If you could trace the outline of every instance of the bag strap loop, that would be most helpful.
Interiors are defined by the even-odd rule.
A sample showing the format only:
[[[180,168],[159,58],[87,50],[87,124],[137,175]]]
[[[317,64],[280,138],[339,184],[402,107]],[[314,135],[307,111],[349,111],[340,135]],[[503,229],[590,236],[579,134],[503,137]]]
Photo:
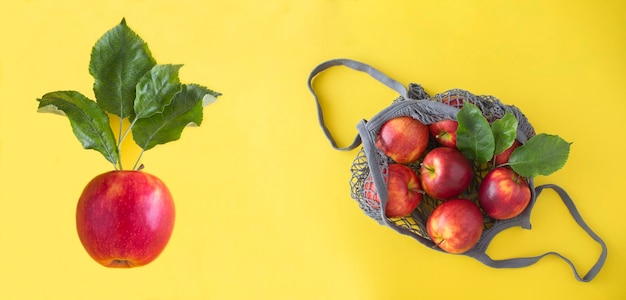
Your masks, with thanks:
[[[399,93],[401,97],[407,99],[408,92],[404,85],[394,80],[378,70],[366,64],[356,61],[348,59],[333,59],[322,63],[313,69],[308,78],[308,88],[313,95],[316,103],[318,114],[318,119],[321,127],[327,138],[330,142],[333,148],[337,150],[346,151],[353,150],[361,144],[361,137],[357,134],[353,142],[348,147],[339,147],[329,130],[325,124],[322,107],[321,107],[320,102],[312,86],[312,82],[315,76],[328,68],[336,66],[345,66],[358,71],[364,72],[393,90]]]
[[[515,268],[526,267],[534,264],[544,257],[550,255],[554,255],[559,257],[565,261],[572,269],[575,277],[578,281],[585,282],[591,281],[598,273],[606,261],[607,255],[607,247],[603,240],[586,224],[575,206],[573,201],[564,189],[554,184],[545,184],[535,188],[537,198],[544,189],[548,188],[554,190],[559,196],[567,208],[569,212],[578,225],[587,232],[587,234],[601,246],[602,250],[598,259],[592,268],[585,275],[581,277],[573,263],[566,257],[556,252],[548,252],[537,256],[531,257],[515,258],[499,260],[494,260],[483,251],[478,251],[470,254],[474,257],[486,265],[495,268]]]

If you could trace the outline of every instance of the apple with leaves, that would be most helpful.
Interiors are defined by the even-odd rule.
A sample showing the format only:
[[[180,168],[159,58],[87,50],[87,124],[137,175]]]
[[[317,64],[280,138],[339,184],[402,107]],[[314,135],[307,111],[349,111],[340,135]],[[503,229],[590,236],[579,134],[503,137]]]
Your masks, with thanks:
[[[527,182],[523,177],[516,173],[510,167],[496,167],[486,174],[481,183],[478,192],[478,200],[481,207],[487,215],[495,219],[502,220],[513,218],[523,212],[530,202],[531,198],[531,191]]]
[[[178,73],[182,65],[157,64],[146,44],[126,23],[124,18],[121,23],[105,33],[92,48],[89,72],[94,79],[93,89],[95,101],[77,91],[66,90],[47,93],[39,99],[38,111],[59,114],[68,117],[74,133],[85,149],[93,149],[101,153],[112,165],[114,170],[97,176],[85,187],[78,203],[76,214],[77,230],[82,244],[92,258],[106,267],[132,267],[144,265],[155,259],[167,244],[173,228],[175,216],[173,200],[166,186],[156,177],[143,171],[142,154],[158,145],[178,140],[183,130],[189,125],[200,126],[203,116],[203,107],[213,102],[220,94],[200,85],[180,83]],[[132,169],[125,169],[122,163],[122,142],[131,134],[141,151]],[[119,119],[118,136],[114,136],[109,117]]]
[[[409,164],[414,162],[420,158],[425,151],[428,145],[430,135],[428,126],[409,116],[400,116],[389,120],[384,123],[378,133],[375,142],[376,146],[386,155],[391,158],[394,162],[404,164]]]
[[[458,127],[458,123],[456,120],[446,119],[428,125],[430,130],[431,134],[440,145],[445,147],[456,148],[456,132]]]
[[[439,199],[450,199],[458,196],[468,188],[471,182],[473,175],[473,169],[468,159],[459,151],[455,149],[447,147],[437,147],[428,152],[423,159],[420,168],[421,185],[425,192],[431,197]]]
[[[427,220],[426,227],[428,235],[436,246],[449,253],[456,254],[460,254],[468,251],[478,242],[482,234],[483,228],[483,216],[478,206],[473,202],[467,199],[451,199],[439,204],[432,212]]]
[[[388,198],[385,210],[386,217],[391,218],[396,218],[408,216],[420,204],[422,197],[422,192],[419,179],[417,173],[407,165],[397,164],[389,164],[386,181]],[[380,204],[380,199],[371,175],[369,175],[364,185],[364,197],[368,200],[373,200],[375,203]]]

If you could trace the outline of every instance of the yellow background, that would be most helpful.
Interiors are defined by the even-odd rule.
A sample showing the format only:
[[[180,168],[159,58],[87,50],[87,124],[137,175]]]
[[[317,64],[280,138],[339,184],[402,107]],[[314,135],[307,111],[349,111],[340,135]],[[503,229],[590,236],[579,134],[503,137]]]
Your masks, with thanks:
[[[626,226],[624,192],[626,45],[625,1],[499,1],[229,1],[58,1],[16,0],[1,4],[0,20],[0,299],[553,299],[626,299]],[[438,253],[367,218],[349,196],[349,168],[356,152],[333,151],[319,127],[313,99],[306,87],[307,74],[320,62],[341,56],[369,63],[402,83],[418,82],[433,94],[452,88],[463,88],[478,94],[490,94],[521,108],[538,132],[557,134],[574,144],[566,167],[550,176],[537,178],[537,183],[558,183],[570,193],[586,221],[606,242],[610,252],[604,268],[591,283],[578,283],[566,263],[551,256],[526,269],[491,269],[470,258]],[[203,84],[223,93],[219,101],[206,108],[202,127],[186,129],[180,141],[151,149],[144,156],[145,171],[162,178],[176,198],[177,222],[170,243],[160,257],[148,266],[129,270],[107,269],[93,262],[80,245],[74,225],[75,205],[85,183],[112,167],[98,152],[83,150],[71,132],[68,120],[55,115],[36,113],[37,98],[50,91],[72,89],[93,96],[88,68],[90,49],[98,38],[125,17],[130,27],[147,41],[158,63],[183,63],[181,81]],[[533,230],[510,229],[496,237],[488,252],[496,258],[536,255],[556,250],[572,259],[583,275],[599,256],[600,247],[578,228],[553,192],[544,193],[532,211]],[[347,145],[356,133],[355,125],[388,105],[397,95],[365,75],[345,68],[333,68],[315,81],[331,128],[341,145]],[[125,160],[134,160],[136,149],[125,147]]]

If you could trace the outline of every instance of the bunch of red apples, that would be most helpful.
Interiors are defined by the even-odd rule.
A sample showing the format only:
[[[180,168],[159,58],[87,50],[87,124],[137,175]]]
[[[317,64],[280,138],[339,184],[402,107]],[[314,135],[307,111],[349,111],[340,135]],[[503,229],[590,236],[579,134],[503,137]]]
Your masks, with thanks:
[[[385,216],[391,219],[408,217],[415,211],[425,194],[437,201],[437,205],[428,217],[425,227],[429,237],[437,247],[449,253],[459,254],[470,250],[480,239],[484,226],[484,215],[496,220],[512,219],[522,213],[531,201],[531,191],[527,180],[506,165],[512,152],[522,144],[516,140],[503,152],[496,154],[491,158],[489,167],[482,166],[482,171],[475,171],[481,165],[466,157],[457,147],[457,135],[458,121],[451,119],[442,120],[431,124],[425,124],[410,116],[400,116],[386,121],[381,127],[376,136],[376,147],[390,159],[386,172],[385,181],[388,197],[385,209]],[[381,203],[370,174],[364,185],[364,197]],[[479,182],[477,199],[469,199],[467,191],[472,181]]]

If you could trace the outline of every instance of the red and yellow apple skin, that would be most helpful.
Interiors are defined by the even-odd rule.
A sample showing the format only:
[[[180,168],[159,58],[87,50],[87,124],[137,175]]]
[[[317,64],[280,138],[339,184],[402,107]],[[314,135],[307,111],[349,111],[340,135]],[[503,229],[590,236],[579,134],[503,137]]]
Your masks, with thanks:
[[[386,181],[387,187],[388,198],[385,211],[387,218],[398,218],[410,215],[420,203],[422,198],[422,191],[417,173],[407,166],[400,164],[390,164],[388,167],[388,176]],[[380,204],[380,200],[372,179],[370,175],[364,186],[364,195],[366,199],[373,200],[375,203]],[[381,208],[379,206],[375,208]]]
[[[465,199],[452,199],[439,204],[432,212],[427,221],[426,228],[429,236],[436,246],[448,253],[457,254],[465,253],[473,247],[479,240],[482,234],[483,228],[483,217],[479,207],[472,201]]]
[[[428,126],[413,118],[408,116],[401,116],[389,120],[383,124],[378,132],[375,143],[379,149],[396,163],[405,164],[409,164],[418,160],[425,151],[428,145],[430,135]]]
[[[496,155],[495,158],[495,166],[499,166],[504,164],[508,162],[511,155],[515,149],[522,145],[519,141],[515,140],[512,145],[501,153]]]
[[[440,145],[456,149],[456,133],[458,126],[458,121],[449,119],[447,119],[430,124],[429,127],[431,134]]]
[[[446,147],[437,147],[428,152],[421,163],[420,172],[421,184],[426,194],[434,198],[441,199],[448,199],[457,197],[469,187],[473,176],[473,169],[468,159],[459,151],[455,149]]]
[[[478,201],[484,212],[489,216],[495,219],[502,220],[513,218],[519,215],[529,205],[531,198],[531,192],[527,181],[508,167],[497,167],[488,172],[483,179],[479,188],[478,195]]]
[[[119,268],[126,268],[142,266],[151,262],[159,256],[166,246],[172,233],[175,219],[175,209],[171,194],[163,182],[153,175],[140,171],[111,171],[97,176],[87,184],[78,202],[76,214],[76,223],[78,235],[82,244],[89,255],[97,262],[106,267]]]

